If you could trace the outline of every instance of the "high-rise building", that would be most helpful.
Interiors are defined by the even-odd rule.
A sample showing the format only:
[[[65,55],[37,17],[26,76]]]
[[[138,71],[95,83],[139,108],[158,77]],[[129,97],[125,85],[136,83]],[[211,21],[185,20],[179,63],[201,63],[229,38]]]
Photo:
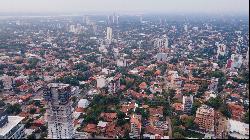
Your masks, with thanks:
[[[218,44],[217,47],[217,58],[219,55],[224,56],[226,52],[226,45],[222,44]]]
[[[198,128],[206,132],[214,132],[214,116],[215,114],[214,109],[206,105],[202,105],[201,107],[197,109],[196,114],[196,115],[194,122],[200,127]]]
[[[44,97],[46,101],[46,105],[47,109],[46,112],[48,124],[48,137],[46,138],[53,139],[70,139],[74,138],[73,116],[72,114],[73,112],[70,99],[71,91],[70,85],[69,84],[55,83],[49,83],[45,89],[44,93]]]
[[[234,62],[232,64],[233,68],[240,68],[242,64],[243,60],[241,59],[243,58],[242,55],[238,54],[232,54],[231,56],[231,60]]]
[[[157,38],[154,43],[154,46],[160,49],[161,48],[164,46],[164,41],[162,39],[158,38]]]
[[[119,15],[117,15],[116,18],[116,24],[119,24]]]
[[[112,17],[112,23],[115,24],[116,16],[115,12]]]
[[[184,29],[186,33],[188,30],[188,26],[186,25],[184,25]]]
[[[187,96],[183,96],[183,112],[186,114],[190,114],[192,109],[193,101],[193,96],[191,95]]]
[[[102,88],[106,86],[106,82],[107,83],[105,78],[104,75],[100,75],[102,76],[98,76],[96,79],[97,83],[97,88]]]
[[[74,32],[76,32],[76,28],[75,25],[70,25],[69,33],[70,32],[76,33]]]
[[[160,52],[165,52],[168,48],[169,43],[167,35],[163,35],[165,36],[162,38],[157,38],[154,43],[154,46],[158,48]]]
[[[111,27],[107,27],[107,39],[110,44],[112,40],[112,28]]]
[[[165,34],[165,45],[164,43],[165,47],[164,45],[165,49],[167,49],[169,44],[168,38]]]
[[[167,54],[165,53],[157,53],[156,57],[158,62],[166,62],[167,60]]]
[[[143,23],[143,18],[144,17],[140,16],[140,23]]]
[[[5,109],[4,108],[0,108],[0,139],[23,139],[24,137],[24,129],[25,131],[24,124],[23,125],[22,121],[24,118],[25,117],[15,116],[8,116]]]
[[[140,137],[142,127],[141,120],[141,115],[137,115],[133,114],[131,117],[130,121],[131,125],[131,130],[129,134],[130,138],[135,138],[139,139]]]
[[[123,57],[122,57],[118,59],[117,60],[116,62],[118,67],[126,67],[127,65],[127,60]]]

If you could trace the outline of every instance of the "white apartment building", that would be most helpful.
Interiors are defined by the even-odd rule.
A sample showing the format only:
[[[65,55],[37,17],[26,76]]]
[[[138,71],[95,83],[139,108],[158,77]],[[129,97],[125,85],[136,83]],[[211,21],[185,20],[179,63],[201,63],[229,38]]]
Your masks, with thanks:
[[[193,101],[193,96],[191,95],[189,96],[183,96],[183,112],[186,114],[190,114],[192,109]]]
[[[0,139],[23,139],[24,137],[24,130],[25,132],[24,124],[22,124],[22,119],[23,121],[24,117],[16,116],[8,116],[5,111],[4,109],[0,108]]]
[[[102,88],[106,86],[107,82],[104,76],[105,75],[100,75],[102,76],[99,76],[96,78],[97,82],[97,88]]]
[[[248,124],[238,121],[230,119],[229,118],[228,124],[228,128],[229,136],[236,139],[248,139],[249,137],[249,124]]]
[[[4,88],[5,90],[9,90],[13,88],[12,87],[14,76],[9,76],[5,74],[4,75],[0,77],[0,79],[3,83]]]
[[[112,39],[112,28],[111,27],[107,27],[107,37],[106,37],[109,43],[111,43]]]

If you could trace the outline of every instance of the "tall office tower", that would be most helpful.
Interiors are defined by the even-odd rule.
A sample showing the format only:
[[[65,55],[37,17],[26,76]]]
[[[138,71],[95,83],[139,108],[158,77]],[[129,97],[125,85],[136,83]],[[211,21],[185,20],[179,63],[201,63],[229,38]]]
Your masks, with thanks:
[[[140,17],[140,23],[144,22],[143,21],[143,17],[141,15]]]
[[[107,21],[108,19],[107,23],[109,26],[112,22],[112,16],[108,15],[108,17]]]
[[[184,25],[184,29],[186,33],[188,30],[188,26],[186,25]]]
[[[112,17],[112,23],[115,24],[116,16],[115,12]]]
[[[47,110],[46,110],[48,125],[48,138],[51,139],[72,139],[74,136],[73,117],[72,113],[73,113],[70,99],[71,89],[69,85],[70,84],[55,83],[52,83],[48,84],[44,91],[44,96],[46,103]]]
[[[168,38],[166,34],[165,36],[165,49],[167,49],[169,44]]]
[[[109,43],[111,43],[112,37],[112,28],[111,27],[107,27],[107,39]]]
[[[116,24],[119,24],[119,16],[117,14],[116,19]]]
[[[227,49],[226,45],[222,44],[217,44],[217,59],[220,55],[223,56],[226,54],[226,47]]]
[[[70,25],[69,30],[69,32],[71,32],[75,33],[76,32],[76,28],[75,25]]]
[[[191,95],[189,96],[183,96],[183,112],[186,114],[190,114],[192,109],[193,100],[193,96]]]

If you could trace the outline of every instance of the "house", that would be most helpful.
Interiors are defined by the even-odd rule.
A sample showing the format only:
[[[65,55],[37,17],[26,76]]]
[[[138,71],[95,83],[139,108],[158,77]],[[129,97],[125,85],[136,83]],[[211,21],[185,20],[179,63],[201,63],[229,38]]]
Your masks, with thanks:
[[[84,132],[91,133],[96,133],[97,131],[96,127],[98,126],[95,124],[86,124],[88,125],[84,127],[83,130]]]
[[[149,108],[149,113],[152,117],[153,116],[163,117],[163,108],[164,107],[160,106],[156,108]]]
[[[232,119],[240,121],[243,117],[244,115],[244,110],[243,106],[238,105],[233,103],[229,103],[228,106],[229,110],[230,110],[232,115]]]
[[[139,86],[139,88],[144,90],[148,87],[147,86],[146,82],[142,82]]]
[[[117,113],[101,113],[100,117],[104,119],[106,121],[111,122],[117,118]]]

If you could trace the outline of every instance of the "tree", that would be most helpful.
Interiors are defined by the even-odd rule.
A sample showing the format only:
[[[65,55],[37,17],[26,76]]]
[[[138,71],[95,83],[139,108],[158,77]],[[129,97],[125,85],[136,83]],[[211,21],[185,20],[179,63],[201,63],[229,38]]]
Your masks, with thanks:
[[[40,111],[40,113],[45,113],[46,111],[46,109],[45,108],[41,108]]]
[[[181,123],[181,121],[177,118],[176,117],[172,119],[172,125],[175,126],[179,126]]]
[[[201,106],[201,103],[200,102],[195,100],[192,107],[191,113],[192,115],[196,114],[196,110]]]
[[[29,114],[35,114],[36,110],[36,108],[31,108],[29,112],[31,113]]]
[[[31,118],[30,120],[29,118],[27,122],[26,122],[24,127],[27,128],[29,128],[32,124],[33,121],[35,121]]]
[[[28,64],[28,68],[34,69],[39,61],[40,60],[36,58],[32,58],[28,60],[29,66]]]
[[[136,108],[135,113],[138,114],[142,115],[142,119],[143,118],[145,119],[149,117],[149,112],[146,110],[142,108]]]
[[[186,131],[183,129],[179,127],[174,127],[173,132],[173,134],[177,133],[178,135],[175,137],[175,134],[174,137],[175,138],[183,136],[183,137],[186,136]],[[182,135],[179,135],[180,133]],[[179,134],[178,134],[178,133],[179,133]]]
[[[220,110],[220,111],[225,117],[230,118],[231,118],[231,113],[227,105],[223,103],[219,110]]]
[[[41,132],[40,139],[45,139],[47,136],[47,132],[43,132],[42,134]]]
[[[177,132],[176,131],[173,135],[174,138],[177,139],[184,139],[185,138],[181,133]]]
[[[218,81],[218,92],[220,93],[222,90],[223,92],[223,88],[227,80],[226,77],[222,76],[224,77],[220,77]]]
[[[198,97],[202,96],[207,89],[208,87],[208,83],[207,82],[203,82],[200,87],[199,86],[198,93],[197,92],[196,97]]]
[[[244,121],[245,123],[249,124],[249,111],[247,111],[244,117]]]
[[[15,105],[8,105],[8,106],[6,110],[7,113],[10,114],[19,114],[22,110],[21,111],[21,106],[17,103],[13,104]]]
[[[118,111],[117,113],[117,117],[118,119],[122,119],[126,117],[126,114],[124,112]]]
[[[0,89],[1,91],[4,87],[3,82],[4,81],[0,80]]]
[[[40,126],[39,129],[43,132],[47,131],[47,127],[45,126]]]
[[[217,109],[221,106],[223,102],[221,98],[220,97],[220,96],[215,97],[217,98],[211,98],[207,101],[207,105],[208,105],[216,109]]]
[[[32,134],[27,136],[27,139],[36,139],[36,137],[34,133],[32,133]]]
[[[76,95],[75,97],[74,95],[71,99],[73,103],[75,103],[77,99]]]
[[[84,122],[88,123],[92,123],[97,124],[97,116],[93,114],[88,114],[90,115],[85,116]]]
[[[40,105],[40,101],[36,100],[35,102],[34,100],[34,105],[38,107],[40,107],[41,103]]]
[[[36,75],[30,75],[29,77],[29,81],[32,82],[39,80],[39,77]]]
[[[193,116],[189,116],[186,118],[182,119],[182,124],[187,128],[191,128],[193,126],[194,122],[194,117]]]
[[[220,78],[225,76],[223,72],[219,70],[214,70],[216,71],[212,71],[210,74],[210,77]]]
[[[0,107],[6,106],[5,105],[5,104],[3,100],[0,100]]]
[[[82,72],[84,72],[88,70],[89,68],[86,64],[80,63],[79,63],[75,65],[73,69],[78,70]]]
[[[64,77],[56,80],[59,82],[65,83],[66,84],[70,84],[74,86],[78,86],[79,84],[79,82],[76,76],[68,76]]]

